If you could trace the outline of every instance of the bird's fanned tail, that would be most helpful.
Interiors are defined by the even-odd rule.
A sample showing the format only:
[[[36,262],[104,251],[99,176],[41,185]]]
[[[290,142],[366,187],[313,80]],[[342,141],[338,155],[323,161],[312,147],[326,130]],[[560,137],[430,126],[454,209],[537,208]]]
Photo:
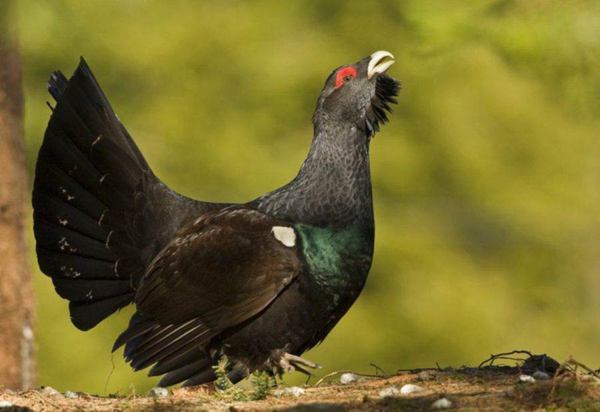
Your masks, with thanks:
[[[132,301],[136,285],[143,274],[145,266],[144,256],[153,250],[161,247],[161,236],[168,238],[172,231],[167,220],[153,229],[147,222],[161,220],[161,203],[168,203],[175,195],[157,181],[134,142],[116,116],[83,58],[72,78],[67,80],[61,72],[54,72],[47,86],[56,103],[37,160],[33,197],[34,215],[34,230],[37,242],[38,261],[43,272],[51,277],[59,296],[69,300],[72,321],[79,329],[88,330],[115,311]],[[166,198],[164,202],[149,202],[152,197]],[[173,215],[185,217],[185,212]]]
[[[38,157],[33,194],[34,222],[38,260],[42,271],[51,278],[58,294],[68,300],[72,322],[80,329],[89,330],[117,310],[132,302],[137,288],[150,260],[171,239],[182,223],[197,215],[222,205],[195,201],[174,193],[156,178],[130,136],[115,114],[84,59],[69,80],[60,72],[54,72],[48,83],[48,90],[56,102]],[[137,315],[132,318],[130,326],[116,341],[115,349],[126,344],[125,357],[136,370],[154,365],[150,375],[165,375],[162,380],[168,385],[182,381],[201,382],[213,380],[212,361],[199,347],[207,338],[206,328],[198,322],[191,321],[180,325],[162,325]]]

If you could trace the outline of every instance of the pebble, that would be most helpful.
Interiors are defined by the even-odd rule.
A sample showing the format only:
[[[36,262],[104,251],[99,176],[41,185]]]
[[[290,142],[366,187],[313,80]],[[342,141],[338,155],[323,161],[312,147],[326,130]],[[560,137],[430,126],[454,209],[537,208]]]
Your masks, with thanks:
[[[449,399],[445,398],[441,398],[432,403],[431,408],[434,409],[446,409],[452,407],[452,403]]]
[[[157,398],[163,398],[168,397],[169,393],[168,389],[160,387],[154,387],[149,391],[148,395]]]
[[[273,392],[274,395],[278,397],[283,396],[287,396],[291,395],[297,397],[298,397],[304,394],[305,390],[300,387],[294,386],[292,387],[287,387],[283,389],[278,389]]]
[[[12,408],[13,406],[14,405],[10,402],[5,400],[0,400],[0,408]]]
[[[388,397],[392,397],[400,395],[400,390],[398,390],[398,388],[394,386],[390,386],[381,390],[379,393],[379,397],[384,398]]]
[[[46,386],[42,387],[40,392],[45,395],[50,396],[56,396],[61,395],[61,393],[55,389],[49,386]]]
[[[519,380],[520,382],[525,383],[535,383],[535,378],[531,376],[527,375],[520,375]]]
[[[348,384],[356,382],[358,380],[358,376],[356,374],[352,373],[345,373],[340,376],[340,383],[345,385]]]
[[[423,391],[423,388],[417,385],[411,384],[406,384],[401,387],[400,392],[402,395],[406,395],[417,392],[422,391]]]
[[[532,376],[537,380],[546,380],[550,379],[550,377],[548,373],[541,371],[535,371]]]
[[[79,397],[79,394],[75,392],[71,391],[66,391],[65,390],[64,395],[66,398],[74,399]]]

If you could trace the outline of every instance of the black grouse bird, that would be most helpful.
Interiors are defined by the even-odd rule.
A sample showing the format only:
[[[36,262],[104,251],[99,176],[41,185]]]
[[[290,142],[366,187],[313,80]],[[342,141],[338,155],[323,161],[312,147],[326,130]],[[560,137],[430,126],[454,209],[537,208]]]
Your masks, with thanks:
[[[305,372],[316,365],[299,355],[323,340],[359,296],[373,260],[374,227],[369,160],[369,141],[386,119],[400,87],[398,82],[384,73],[395,62],[390,52],[378,51],[358,62],[335,69],[326,80],[313,117],[314,136],[310,150],[297,176],[289,184],[245,204],[210,203],[183,197],[167,187],[155,175],[116,114],[83,58],[69,81],[60,71],[52,74],[48,90],[56,101],[37,160],[33,193],[34,227],[38,260],[42,271],[52,278],[57,293],[68,301],[72,321],[78,329],[88,330],[119,309],[134,302],[137,310],[126,329],[116,340],[113,351],[125,344],[124,356],[136,371],[151,366],[150,376],[164,375],[159,385],[207,383],[216,379],[212,366],[224,358],[228,377],[235,383],[256,369],[278,374],[294,370]]]

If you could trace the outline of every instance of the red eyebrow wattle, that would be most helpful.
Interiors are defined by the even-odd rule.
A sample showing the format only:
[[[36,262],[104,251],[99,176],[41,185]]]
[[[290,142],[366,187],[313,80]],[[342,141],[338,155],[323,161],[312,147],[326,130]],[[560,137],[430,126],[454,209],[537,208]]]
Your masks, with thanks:
[[[348,67],[341,68],[336,74],[336,88],[337,88],[341,87],[344,83],[344,79],[346,76],[350,76],[353,78],[355,78],[357,74],[357,70],[353,67],[352,66],[348,66]]]

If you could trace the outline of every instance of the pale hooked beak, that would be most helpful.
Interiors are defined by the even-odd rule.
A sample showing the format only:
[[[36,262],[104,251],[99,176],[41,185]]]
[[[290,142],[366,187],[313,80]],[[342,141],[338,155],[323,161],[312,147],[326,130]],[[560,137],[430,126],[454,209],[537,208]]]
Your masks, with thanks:
[[[394,57],[390,52],[386,51],[377,51],[371,55],[367,71],[368,79],[371,79],[375,74],[379,74],[383,73],[395,62]]]

